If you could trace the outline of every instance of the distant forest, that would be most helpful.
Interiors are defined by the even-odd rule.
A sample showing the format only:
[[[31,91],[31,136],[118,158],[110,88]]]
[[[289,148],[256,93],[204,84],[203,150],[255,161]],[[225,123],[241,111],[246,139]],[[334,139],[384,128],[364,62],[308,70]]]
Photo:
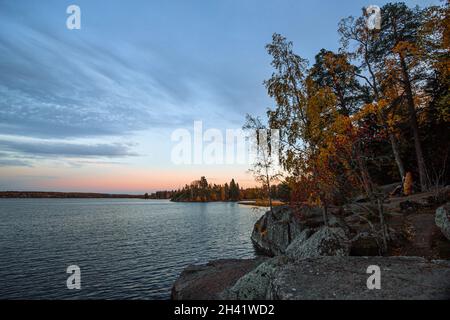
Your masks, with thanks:
[[[233,179],[231,179],[230,183],[220,184],[209,184],[206,177],[202,176],[199,180],[196,180],[186,185],[181,189],[170,191],[160,191],[150,194],[146,194],[144,198],[151,199],[170,199],[177,202],[199,202],[222,201],[229,201],[252,200],[267,198],[267,191],[262,188],[241,188],[237,182]],[[290,198],[290,190],[287,183],[279,183],[281,184],[271,186],[271,198],[283,201],[288,201]]]
[[[75,192],[61,192],[39,191],[2,191],[0,194],[0,198],[133,198],[142,199],[146,197],[143,195],[117,194],[97,193]]]

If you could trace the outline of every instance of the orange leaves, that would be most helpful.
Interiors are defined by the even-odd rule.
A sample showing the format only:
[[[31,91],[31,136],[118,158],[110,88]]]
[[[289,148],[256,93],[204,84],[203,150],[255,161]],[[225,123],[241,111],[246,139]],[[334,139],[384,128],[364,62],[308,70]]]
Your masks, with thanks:
[[[358,138],[358,128],[352,124],[352,117],[347,116],[336,113],[330,118],[326,124],[326,130],[322,129],[320,132],[320,144],[316,146],[315,150],[306,159],[307,163],[303,172],[298,178],[296,188],[301,193],[298,200],[307,202],[311,205],[324,204],[328,204],[334,202],[337,193],[343,194],[353,192],[356,188],[356,181],[353,176],[353,169],[352,165],[354,154],[354,150],[355,142]]]
[[[414,43],[407,41],[399,41],[395,46],[393,49],[393,52],[398,54],[407,55],[411,55],[418,56],[422,53],[419,47]]]

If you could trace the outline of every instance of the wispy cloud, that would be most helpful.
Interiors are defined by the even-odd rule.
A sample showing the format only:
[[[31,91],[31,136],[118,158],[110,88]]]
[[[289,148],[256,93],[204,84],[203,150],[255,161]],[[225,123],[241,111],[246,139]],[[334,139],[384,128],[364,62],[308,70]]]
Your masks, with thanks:
[[[24,155],[58,156],[67,157],[119,157],[136,156],[137,154],[131,151],[129,144],[114,143],[108,144],[104,143],[100,144],[85,144],[60,142],[42,141],[38,142],[34,141],[16,141],[0,140],[0,148],[3,150],[14,152]]]
[[[28,161],[21,160],[15,159],[1,159],[0,157],[0,167],[32,167],[31,163]]]
[[[18,26],[14,31],[14,40],[0,33],[0,70],[0,134],[19,134],[23,136],[34,136],[58,138],[103,135],[121,135],[153,127],[168,127],[184,121],[185,114],[176,110],[176,102],[151,76],[143,74],[137,69],[124,64],[118,57],[98,51],[81,42],[75,46],[66,42],[68,39],[58,39],[23,26]]]

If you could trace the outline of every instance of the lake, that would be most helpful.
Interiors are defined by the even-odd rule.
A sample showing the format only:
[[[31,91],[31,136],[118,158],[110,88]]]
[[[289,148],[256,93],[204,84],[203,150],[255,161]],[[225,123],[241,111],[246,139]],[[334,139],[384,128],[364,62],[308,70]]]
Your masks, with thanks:
[[[250,238],[254,223],[264,213],[248,206],[225,202],[201,203],[174,203],[166,200],[112,199],[0,199],[0,299],[169,299],[171,286],[186,265],[205,263],[210,260],[226,258],[253,258],[255,254]],[[81,270],[81,290],[67,290],[66,281],[69,276],[65,271],[69,265],[78,265]]]

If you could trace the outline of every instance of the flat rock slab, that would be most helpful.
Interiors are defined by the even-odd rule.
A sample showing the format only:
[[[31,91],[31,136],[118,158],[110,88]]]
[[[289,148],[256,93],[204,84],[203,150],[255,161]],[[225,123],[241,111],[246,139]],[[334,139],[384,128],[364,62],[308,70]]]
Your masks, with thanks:
[[[171,297],[175,300],[212,300],[219,299],[219,294],[224,290],[234,285],[237,280],[266,260],[266,258],[257,258],[255,259],[225,259],[212,261],[205,265],[192,265],[187,267],[181,274],[172,287],[172,292]]]
[[[439,260],[430,262],[422,258],[416,257],[318,257],[291,262],[280,268],[272,282],[268,299],[297,300],[350,299],[362,300],[371,299],[450,299],[450,261]],[[381,289],[368,290],[367,285],[367,280],[371,274],[366,273],[369,265],[376,265],[380,267],[381,273]]]

